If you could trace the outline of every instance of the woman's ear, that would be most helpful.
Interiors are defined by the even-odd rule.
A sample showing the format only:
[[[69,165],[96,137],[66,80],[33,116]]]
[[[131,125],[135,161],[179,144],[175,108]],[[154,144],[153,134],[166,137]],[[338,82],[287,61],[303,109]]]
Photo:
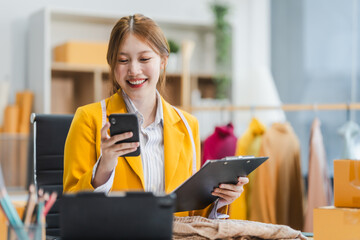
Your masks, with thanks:
[[[166,56],[162,58],[161,63],[161,69],[165,69],[167,65],[168,61],[168,56]]]

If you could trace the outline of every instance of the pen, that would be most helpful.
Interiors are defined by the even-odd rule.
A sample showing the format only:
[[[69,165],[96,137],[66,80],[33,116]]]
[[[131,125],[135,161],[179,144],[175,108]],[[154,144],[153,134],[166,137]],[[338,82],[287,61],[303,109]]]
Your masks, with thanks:
[[[35,186],[32,184],[30,184],[29,188],[27,201],[25,206],[24,213],[22,217],[22,220],[24,223],[26,215],[25,213],[26,213],[29,206],[31,195],[31,193],[35,190]]]
[[[26,213],[28,208],[31,196],[31,190],[33,185],[32,183],[29,187],[28,195],[26,204],[24,210],[24,212],[22,216],[22,221],[25,222]]]
[[[39,189],[38,194],[38,206],[37,210],[36,223],[39,225],[41,225],[41,231],[37,231],[36,234],[36,239],[45,239],[45,219],[43,215],[44,206],[44,202],[45,196],[44,198],[44,193],[43,189]]]
[[[44,195],[44,206],[46,201],[47,202],[49,199],[49,195],[50,197],[49,193],[45,192]]]
[[[50,196],[49,200],[46,203],[44,209],[43,216],[44,214],[45,218],[51,208],[54,204],[56,200],[57,196],[57,193],[55,192],[53,192]]]
[[[39,189],[38,194],[38,205],[37,214],[37,218],[36,220],[38,224],[42,223],[42,215],[44,208],[44,193],[43,189]]]
[[[29,188],[29,196],[28,200],[23,217],[23,219],[25,226],[31,225],[30,224],[32,215],[35,208],[36,202],[36,198],[35,187],[32,183]]]

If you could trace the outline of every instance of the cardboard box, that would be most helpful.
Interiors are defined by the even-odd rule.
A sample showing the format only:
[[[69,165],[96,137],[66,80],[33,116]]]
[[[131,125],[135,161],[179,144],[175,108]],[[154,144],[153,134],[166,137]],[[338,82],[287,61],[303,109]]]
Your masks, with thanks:
[[[90,64],[107,65],[107,61],[106,58],[108,43],[102,42],[86,42],[70,41],[62,45],[55,47],[54,52],[54,62],[61,62],[77,64]]]
[[[7,105],[4,112],[4,127],[3,132],[6,133],[18,133],[19,113],[20,110],[18,105]]]
[[[28,154],[29,134],[8,134],[0,133],[0,162],[2,169],[4,180],[7,187],[25,189],[26,187],[28,175]]]
[[[334,160],[334,205],[337,207],[353,207],[360,208],[360,160]]]
[[[51,105],[52,113],[55,114],[72,114],[74,113],[76,109],[75,104],[75,88],[74,79],[68,78],[52,78],[51,91]]]
[[[27,90],[19,92],[16,93],[16,103],[19,107],[19,121],[18,132],[21,133],[29,134],[30,130],[30,121],[29,121],[32,110],[34,95],[35,94],[31,91]]]
[[[323,207],[314,209],[314,240],[349,240],[360,239],[360,209],[354,208],[337,208],[333,206]]]

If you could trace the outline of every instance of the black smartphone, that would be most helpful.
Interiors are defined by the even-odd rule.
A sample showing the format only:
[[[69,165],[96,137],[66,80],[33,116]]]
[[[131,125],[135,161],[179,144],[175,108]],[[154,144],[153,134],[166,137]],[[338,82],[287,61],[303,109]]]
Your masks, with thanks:
[[[112,136],[123,133],[128,132],[133,132],[133,136],[130,138],[120,141],[117,142],[117,144],[125,142],[140,142],[139,129],[138,119],[136,115],[134,114],[128,113],[124,113],[126,114],[112,114],[109,116],[110,128],[110,136]],[[133,152],[128,153],[122,156],[139,156],[140,154],[140,146],[138,146],[137,150]]]

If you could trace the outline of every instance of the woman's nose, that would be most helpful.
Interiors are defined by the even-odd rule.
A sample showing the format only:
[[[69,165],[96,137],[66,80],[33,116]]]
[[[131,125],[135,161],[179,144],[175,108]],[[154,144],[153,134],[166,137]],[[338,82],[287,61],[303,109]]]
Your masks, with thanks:
[[[128,71],[128,75],[135,76],[141,72],[140,64],[134,61],[130,63],[129,66]]]

